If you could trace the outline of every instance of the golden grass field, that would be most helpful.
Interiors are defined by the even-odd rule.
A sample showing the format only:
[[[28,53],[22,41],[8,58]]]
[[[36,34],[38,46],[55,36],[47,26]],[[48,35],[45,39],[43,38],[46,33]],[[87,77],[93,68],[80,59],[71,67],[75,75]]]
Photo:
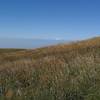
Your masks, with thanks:
[[[30,50],[18,49],[0,49],[0,100],[100,100],[100,37],[99,37],[91,39],[68,44],[62,44],[54,46],[52,46]]]

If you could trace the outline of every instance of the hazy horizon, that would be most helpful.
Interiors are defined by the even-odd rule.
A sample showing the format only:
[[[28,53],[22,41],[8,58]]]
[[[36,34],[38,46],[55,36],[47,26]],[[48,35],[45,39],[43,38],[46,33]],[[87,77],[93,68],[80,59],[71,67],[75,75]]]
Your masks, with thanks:
[[[43,47],[53,45],[64,43],[65,43],[69,42],[65,40],[61,40],[47,39],[30,39],[32,38],[29,39],[25,38],[27,39],[23,38],[3,38],[1,39],[0,40],[0,48],[18,48],[29,49]]]
[[[60,44],[64,44],[67,43],[65,44],[78,41],[85,40],[97,37],[99,36],[94,36],[96,37],[92,37],[88,38],[88,37],[84,39],[70,40],[61,39],[57,38],[56,39],[50,38],[20,38],[22,37],[18,38],[19,37],[13,38],[3,37],[1,38],[0,36],[0,48],[14,48],[27,49],[38,48],[47,46]]]

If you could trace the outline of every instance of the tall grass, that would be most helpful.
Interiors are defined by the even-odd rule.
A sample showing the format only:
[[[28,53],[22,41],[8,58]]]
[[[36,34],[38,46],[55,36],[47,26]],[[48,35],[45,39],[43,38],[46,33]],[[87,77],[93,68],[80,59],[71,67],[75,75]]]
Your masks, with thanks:
[[[5,53],[0,57],[1,61],[0,66],[0,100],[100,100],[100,38],[95,38],[97,39],[93,39],[85,41],[74,43],[67,45],[63,45],[54,46],[32,50],[15,51],[13,52]]]

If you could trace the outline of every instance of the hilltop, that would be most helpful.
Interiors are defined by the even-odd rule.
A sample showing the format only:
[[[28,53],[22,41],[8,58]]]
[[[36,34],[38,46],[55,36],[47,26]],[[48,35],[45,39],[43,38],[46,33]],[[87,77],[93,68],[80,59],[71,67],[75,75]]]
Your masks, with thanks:
[[[6,50],[2,49],[0,51],[0,100],[52,100],[100,100],[100,37],[96,37],[96,38],[76,42],[67,44],[61,44],[54,46],[45,47],[31,50],[27,49],[28,50],[22,49],[10,49]]]

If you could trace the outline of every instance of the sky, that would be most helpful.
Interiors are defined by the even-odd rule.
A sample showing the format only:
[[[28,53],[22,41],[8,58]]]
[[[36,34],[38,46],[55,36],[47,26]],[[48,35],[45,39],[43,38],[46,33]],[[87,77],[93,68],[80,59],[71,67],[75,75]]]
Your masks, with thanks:
[[[59,39],[66,40],[75,40],[88,38],[100,35],[100,0],[0,0],[0,38],[28,38],[35,39],[33,38],[44,39],[52,39],[61,40]]]

